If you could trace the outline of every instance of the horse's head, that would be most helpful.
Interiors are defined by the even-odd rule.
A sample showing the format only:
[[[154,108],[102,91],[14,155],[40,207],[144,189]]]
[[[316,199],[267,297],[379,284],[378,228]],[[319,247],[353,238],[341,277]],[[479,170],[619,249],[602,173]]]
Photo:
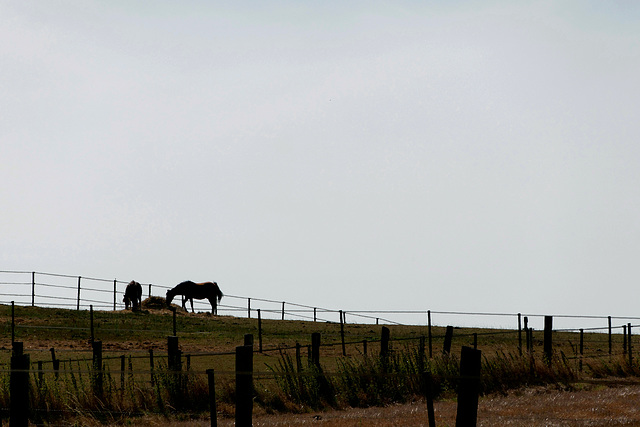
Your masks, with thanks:
[[[166,302],[168,307],[172,306],[171,305],[171,303],[175,295],[169,289],[166,294]]]

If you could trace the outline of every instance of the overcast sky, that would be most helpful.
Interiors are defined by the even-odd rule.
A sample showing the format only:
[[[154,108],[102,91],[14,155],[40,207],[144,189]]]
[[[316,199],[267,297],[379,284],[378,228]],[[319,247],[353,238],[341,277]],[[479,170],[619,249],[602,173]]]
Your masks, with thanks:
[[[640,5],[633,1],[346,1],[303,2],[121,1],[0,1],[0,201],[0,269],[39,271],[173,285],[185,280],[218,282],[224,293],[339,309],[432,310],[640,316],[640,119]]]

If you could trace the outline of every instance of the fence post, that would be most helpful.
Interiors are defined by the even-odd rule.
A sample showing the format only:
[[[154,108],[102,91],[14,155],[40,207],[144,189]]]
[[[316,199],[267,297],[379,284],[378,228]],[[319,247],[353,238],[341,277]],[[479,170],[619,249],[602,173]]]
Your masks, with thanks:
[[[544,357],[546,362],[548,366],[551,366],[552,360],[553,351],[552,342],[552,332],[553,316],[545,316],[544,321],[544,335],[543,339],[544,345]]]
[[[168,364],[169,370],[176,371],[180,371],[182,368],[181,356],[181,352],[179,349],[178,336],[167,336],[168,348]]]
[[[424,370],[425,347],[425,336],[420,336],[419,340],[418,361],[417,359],[418,368],[418,372],[421,376],[423,374]]]
[[[626,325],[624,325],[622,326],[623,332],[623,345],[622,343],[623,349],[623,355],[626,356],[627,354],[627,334]]]
[[[314,322],[316,322],[317,316],[317,308],[314,307]]]
[[[431,320],[431,314],[430,310],[427,311],[428,319],[428,340],[429,354],[429,358],[433,358],[432,345],[432,339]]]
[[[28,419],[30,410],[29,401],[29,377],[30,359],[29,355],[23,353],[23,347],[22,342],[14,342],[14,350],[11,359],[10,388],[10,426],[28,426]]]
[[[31,305],[34,306],[35,306],[35,272],[32,272],[32,298]]]
[[[247,298],[248,304],[248,318],[251,318],[251,298]]]
[[[93,361],[93,391],[96,396],[100,397],[103,393],[103,382],[102,349],[102,341],[92,341]]]
[[[176,309],[175,307],[171,307],[171,309],[173,313],[173,336],[176,336],[177,334],[177,328]]]
[[[295,345],[296,351],[295,355],[296,359],[296,364],[297,372],[299,375],[302,371],[301,351],[301,346],[299,342],[296,342],[296,347]]]
[[[526,341],[526,348],[529,353],[531,351],[530,338],[529,330],[528,325],[528,318],[526,315],[524,318],[524,329]]]
[[[238,346],[236,349],[236,400],[235,425],[239,427],[250,427],[252,423],[253,389],[253,349],[249,346]]]
[[[253,334],[245,334],[244,337],[244,345],[247,346],[251,346],[253,350],[254,338]]]
[[[11,319],[12,317],[11,324],[11,337],[12,347],[15,341],[15,303],[13,300],[11,303]]]
[[[340,316],[340,332],[341,336],[342,354],[344,356],[346,356],[345,335],[344,337],[344,320],[343,315],[344,317],[344,313],[341,309],[339,312]]]
[[[259,348],[259,352],[262,353],[263,352],[262,333],[262,329],[261,310],[257,308],[258,320],[258,334]]]
[[[151,298],[152,288],[152,284],[149,284],[148,287],[148,298]]]
[[[60,361],[58,358],[57,360],[55,354],[55,350],[52,346],[50,349],[52,360],[52,364],[55,374],[55,379],[58,379],[59,375],[59,371]]]
[[[461,378],[458,393],[456,423],[456,427],[475,427],[477,422],[477,414],[480,380],[481,358],[481,351],[469,347],[463,346],[461,351],[460,370],[460,374]]]
[[[313,363],[316,367],[320,367],[320,343],[321,337],[320,333],[316,332],[317,333],[312,333],[312,338],[311,357],[312,365]]]
[[[77,295],[77,310],[81,309],[80,308],[80,302],[81,284],[81,276],[78,276]]]
[[[113,304],[113,308],[114,312],[116,310],[117,292],[117,281],[118,280],[114,279],[114,295]]]
[[[93,342],[94,340],[94,320],[93,305],[90,305],[90,341]]]
[[[608,333],[609,355],[613,354],[612,353],[612,320],[611,316],[608,316]]]
[[[453,326],[447,326],[446,329],[444,342],[443,349],[443,354],[446,355],[450,354],[452,341],[453,333]]]
[[[282,320],[285,320],[285,303],[283,300],[282,305]]]
[[[631,327],[631,323],[628,323],[627,325],[628,345],[629,365],[632,365],[633,361],[632,348],[632,340]]]
[[[389,351],[389,347],[390,331],[388,327],[384,326],[382,327],[381,338],[381,342],[380,355],[383,359],[383,360],[387,358]]]
[[[517,314],[518,320],[518,348],[519,354],[521,357],[522,353],[522,330],[521,317],[521,313],[519,313]]]
[[[579,371],[582,372],[583,368],[583,353],[584,333],[584,329],[581,328],[580,331],[579,351],[580,355],[579,364]]]
[[[206,372],[208,378],[209,398],[210,417],[211,423],[211,427],[217,427],[217,414],[216,401],[215,386],[214,369],[207,369]]]
[[[428,427],[436,427],[435,420],[434,406],[433,395],[433,381],[432,374],[426,372],[422,373],[426,389],[427,410],[428,420]]]

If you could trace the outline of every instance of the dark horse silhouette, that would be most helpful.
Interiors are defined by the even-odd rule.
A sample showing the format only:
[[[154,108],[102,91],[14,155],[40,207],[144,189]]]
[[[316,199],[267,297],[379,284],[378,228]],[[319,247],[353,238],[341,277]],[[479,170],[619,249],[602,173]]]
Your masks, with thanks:
[[[125,304],[126,309],[129,309],[129,306],[132,305],[132,310],[136,311],[140,309],[142,294],[142,287],[140,283],[132,281],[126,287],[123,300]]]
[[[194,312],[193,303],[193,299],[208,299],[212,308],[212,314],[217,315],[217,305],[223,297],[223,294],[220,290],[216,282],[195,283],[191,281],[186,281],[179,284],[173,288],[166,292],[166,297],[167,305],[170,306],[171,302],[176,295],[183,295],[182,307],[187,311],[186,306],[186,301],[190,301],[191,303],[192,312]]]

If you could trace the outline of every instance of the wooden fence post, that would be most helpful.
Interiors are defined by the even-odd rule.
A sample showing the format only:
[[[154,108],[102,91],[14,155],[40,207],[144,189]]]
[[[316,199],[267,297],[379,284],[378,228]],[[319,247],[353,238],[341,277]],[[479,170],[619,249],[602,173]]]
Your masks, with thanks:
[[[612,320],[611,316],[608,316],[608,342],[609,346],[608,351],[610,356],[612,353]]]
[[[23,349],[22,342],[14,342],[14,350],[11,358],[10,389],[10,426],[22,426],[27,427],[29,422],[28,420],[30,411],[29,392],[29,379],[30,359],[29,355],[23,353]]]
[[[182,369],[181,352],[179,348],[178,336],[167,336],[168,348],[168,364],[169,370],[176,371],[181,371]]]
[[[245,334],[244,337],[244,345],[247,346],[251,346],[253,350],[254,338],[253,334]]]
[[[312,364],[316,366],[316,367],[320,367],[320,345],[321,337],[320,333],[315,332],[317,333],[312,333],[312,337],[311,358]]]
[[[115,278],[113,283],[114,285],[114,293],[113,306],[113,310],[116,311],[117,292],[117,281]]]
[[[316,322],[317,318],[317,308],[314,307],[314,322]]]
[[[285,320],[285,303],[283,300],[282,305],[282,320]]]
[[[217,427],[217,412],[216,403],[215,384],[214,369],[207,369],[206,372],[208,378],[209,398],[210,417],[211,423],[211,427]]]
[[[94,340],[94,320],[93,305],[90,305],[90,342],[93,342]]]
[[[173,316],[173,336],[177,336],[177,322],[176,315],[177,317],[176,311],[177,311],[175,307],[171,307],[172,312]]]
[[[426,388],[425,392],[426,392],[428,424],[429,427],[436,427],[435,420],[434,406],[433,395],[433,382],[432,373],[423,372],[424,381]]]
[[[553,352],[552,339],[552,334],[553,316],[545,316],[544,319],[544,338],[543,336],[544,343],[543,347],[544,351],[544,358],[547,365],[551,367],[552,361]]]
[[[344,337],[344,313],[341,309],[339,312],[340,316],[340,332],[341,336],[342,354],[344,356],[346,356],[345,335]]]
[[[443,349],[443,355],[446,355],[450,354],[452,342],[453,334],[453,326],[447,326],[446,329],[444,342]]]
[[[631,327],[631,323],[628,323],[627,325],[628,345],[629,365],[632,365],[633,361],[632,346],[632,338]]]
[[[12,346],[14,345],[15,341],[15,302],[11,300],[11,338]]]
[[[418,370],[420,374],[422,374],[424,370],[425,348],[425,336],[421,336],[419,339],[419,343],[418,362]]]
[[[81,309],[80,308],[80,302],[81,284],[81,276],[78,276],[77,293],[77,310]]]
[[[253,390],[253,349],[249,346],[238,346],[236,349],[236,400],[235,425],[239,427],[252,427]]]
[[[103,368],[102,359],[103,361],[102,352],[102,341],[92,341],[93,361],[93,389],[94,395],[99,397],[103,395]]]
[[[251,318],[251,298],[247,298],[248,304],[247,302],[248,308],[248,318]]]
[[[431,320],[431,314],[430,310],[427,311],[428,319],[428,340],[429,354],[429,358],[433,358],[432,343],[432,332],[431,325],[432,327]]]
[[[458,393],[456,423],[456,427],[475,427],[477,422],[477,414],[479,390],[480,386],[481,352],[482,351],[463,346],[461,351],[460,370],[460,374],[461,378]]]
[[[301,346],[299,342],[296,342],[295,349],[296,347],[296,353],[295,355],[296,359],[296,363],[297,373],[301,373],[302,371],[301,351]]]
[[[524,318],[524,328],[526,343],[526,347],[527,351],[530,351],[531,349],[530,342],[530,338],[528,324],[528,318],[526,315]]]
[[[55,379],[57,380],[59,376],[59,372],[60,360],[56,358],[55,354],[55,350],[52,346],[50,349],[52,360],[52,364],[55,374]]]
[[[32,298],[31,305],[34,306],[35,306],[35,272],[32,272]]]
[[[258,322],[258,336],[259,348],[259,352],[262,353],[263,351],[262,333],[262,329],[261,310],[257,308]]]
[[[583,368],[583,352],[584,346],[583,348],[584,338],[584,329],[581,328],[580,331],[579,351],[580,356],[579,363],[579,371],[582,372]]]
[[[521,313],[519,313],[517,314],[518,320],[518,348],[519,354],[521,357],[522,353],[522,330],[521,317]]]

